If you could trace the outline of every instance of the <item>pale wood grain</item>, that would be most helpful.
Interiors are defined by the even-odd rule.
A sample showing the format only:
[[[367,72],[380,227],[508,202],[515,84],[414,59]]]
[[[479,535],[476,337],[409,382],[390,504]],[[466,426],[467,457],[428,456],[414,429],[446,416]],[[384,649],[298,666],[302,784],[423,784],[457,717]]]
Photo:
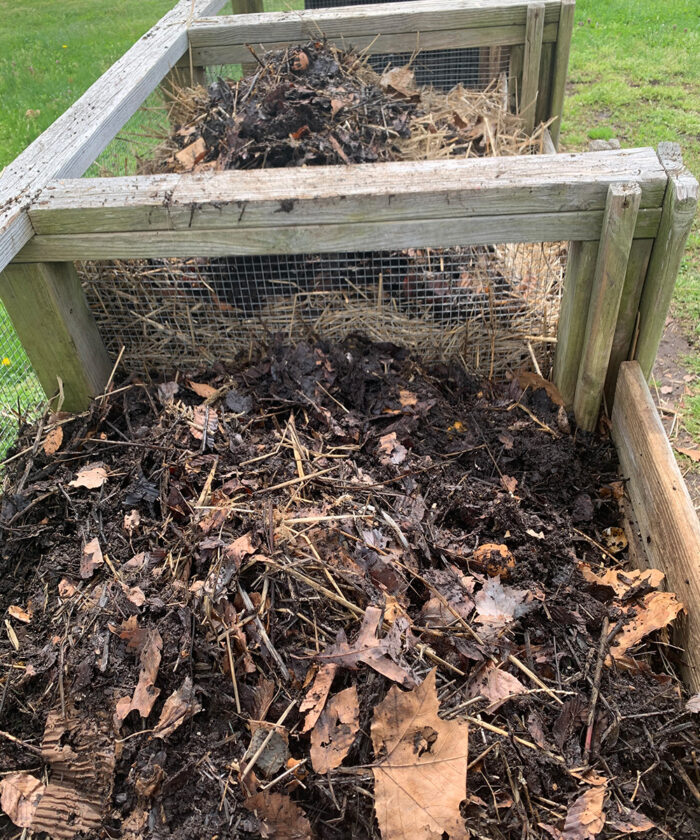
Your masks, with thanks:
[[[537,105],[544,30],[545,8],[542,1],[528,4],[524,51],[523,72],[521,91],[520,114],[522,118],[526,132],[531,133],[534,128]]]

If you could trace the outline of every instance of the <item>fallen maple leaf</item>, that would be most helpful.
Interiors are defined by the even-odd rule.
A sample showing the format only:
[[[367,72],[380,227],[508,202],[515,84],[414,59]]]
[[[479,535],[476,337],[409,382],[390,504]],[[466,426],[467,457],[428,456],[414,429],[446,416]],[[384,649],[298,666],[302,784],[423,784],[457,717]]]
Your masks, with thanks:
[[[2,810],[16,826],[23,828],[30,828],[39,802],[45,791],[45,786],[38,778],[26,773],[19,772],[10,774],[0,781],[0,806]]]
[[[311,747],[310,754],[312,766],[316,772],[323,774],[341,765],[348,753],[359,729],[359,704],[356,686],[353,685],[331,698],[321,714],[311,735]]]
[[[276,840],[311,840],[311,826],[302,809],[286,795],[264,791],[248,798],[244,803],[247,809],[256,813],[261,822],[260,835],[265,840],[272,838]]]
[[[530,607],[527,601],[529,595],[528,591],[505,586],[501,582],[499,577],[490,577],[475,597],[476,617],[477,621],[495,630],[499,630],[527,612]]]
[[[485,711],[492,714],[510,698],[527,693],[527,687],[515,677],[497,667],[494,663],[489,660],[470,681],[468,689],[470,698],[480,695],[491,702]]]
[[[63,438],[63,426],[58,426],[49,432],[46,437],[43,444],[43,448],[46,455],[52,455],[56,453],[62,444]]]
[[[376,815],[383,840],[413,840],[421,838],[432,840],[445,834],[452,840],[467,837],[464,821],[460,814],[460,804],[466,797],[466,783],[468,752],[468,725],[461,721],[445,721],[438,717],[439,703],[436,688],[436,671],[432,670],[420,685],[410,692],[403,692],[394,685],[375,710],[370,730],[376,760],[374,766]]]
[[[618,597],[623,597],[631,590],[644,584],[654,589],[658,588],[665,578],[664,573],[657,569],[633,570],[628,571],[616,569],[609,569],[602,575],[598,575],[586,563],[579,563],[579,569],[585,580],[591,583],[612,588]]]
[[[75,479],[69,482],[69,486],[74,487],[84,487],[88,489],[96,489],[102,486],[106,482],[108,475],[104,466],[102,463],[84,467],[78,471]]]
[[[301,733],[309,732],[315,725],[324,708],[334,678],[338,668],[338,664],[328,663],[320,666],[314,678],[313,683],[301,703],[299,709],[300,713],[307,713]]]
[[[396,661],[401,651],[401,633],[409,627],[406,619],[397,618],[386,636],[379,640],[378,633],[382,610],[369,605],[366,609],[357,639],[354,644],[350,645],[343,629],[338,630],[335,644],[316,657],[322,661],[334,663],[349,669],[356,669],[359,663],[364,663],[389,679],[409,687],[415,686],[415,681],[410,672]]]
[[[401,464],[406,458],[407,452],[406,448],[398,442],[396,432],[381,436],[378,449],[380,453],[380,462],[384,465],[394,464],[395,465]]]
[[[614,659],[621,657],[633,646],[648,634],[665,626],[675,619],[678,614],[683,608],[683,604],[678,601],[674,593],[656,591],[647,594],[636,609],[636,614],[627,622],[623,626],[610,649],[610,656]],[[605,663],[611,662],[609,656]]]
[[[80,566],[80,572],[81,578],[86,579],[91,577],[96,569],[104,563],[103,555],[99,543],[98,538],[95,537],[84,546]]]
[[[203,709],[196,699],[191,678],[187,676],[181,687],[171,694],[165,702],[159,719],[153,731],[154,737],[164,738],[171,734],[184,722]]]

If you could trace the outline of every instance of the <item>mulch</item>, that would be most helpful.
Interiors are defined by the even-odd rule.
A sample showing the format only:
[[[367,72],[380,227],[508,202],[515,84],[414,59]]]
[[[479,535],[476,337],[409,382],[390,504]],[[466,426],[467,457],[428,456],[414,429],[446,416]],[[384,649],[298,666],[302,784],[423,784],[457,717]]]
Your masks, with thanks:
[[[6,471],[1,513],[0,772],[2,815],[1,835],[70,838],[396,837],[557,838],[671,837],[682,840],[698,837],[698,725],[676,669],[684,654],[670,643],[669,623],[681,607],[655,576],[625,570],[628,550],[618,507],[623,490],[610,440],[578,433],[551,387],[530,373],[500,387],[473,380],[457,368],[425,367],[396,346],[372,344],[355,336],[340,344],[275,342],[267,354],[253,354],[236,366],[179,372],[154,384],[129,379],[117,383],[82,416],[52,415],[24,433]],[[440,792],[441,814],[425,803],[425,785]]]

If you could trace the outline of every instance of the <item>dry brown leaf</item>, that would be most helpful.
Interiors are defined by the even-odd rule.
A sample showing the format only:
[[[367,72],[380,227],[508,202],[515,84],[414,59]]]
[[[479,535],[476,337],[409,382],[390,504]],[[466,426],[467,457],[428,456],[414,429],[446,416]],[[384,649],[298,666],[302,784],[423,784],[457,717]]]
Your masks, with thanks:
[[[608,818],[607,825],[614,829],[615,831],[625,835],[640,833],[655,829],[657,826],[650,819],[640,812],[622,807],[618,803],[618,809],[621,811],[620,818]]]
[[[175,159],[184,171],[191,170],[194,166],[207,152],[207,147],[205,141],[200,137],[192,143],[188,145],[180,151],[175,154]]]
[[[146,597],[142,589],[137,586],[130,587],[126,584],[120,581],[122,590],[129,601],[136,606],[140,607],[144,605],[146,601]]]
[[[407,408],[416,406],[418,402],[418,396],[407,390],[401,389],[399,392],[399,398],[400,404],[403,408]]]
[[[189,380],[187,384],[190,389],[203,399],[208,399],[217,395],[219,390],[214,387],[204,383],[199,383]]]
[[[311,735],[311,747],[310,754],[312,766],[316,772],[323,774],[340,766],[350,750],[359,728],[359,704],[356,686],[353,685],[331,698],[319,718]]]
[[[244,804],[247,809],[255,812],[261,823],[261,837],[265,840],[308,840],[312,837],[310,823],[301,808],[286,795],[265,791],[256,794],[246,800]]]
[[[64,435],[62,426],[58,426],[50,431],[44,440],[43,447],[45,454],[50,456],[56,453],[62,444]]]
[[[181,687],[171,694],[165,702],[159,719],[153,731],[153,736],[163,739],[172,733],[184,722],[203,709],[196,699],[191,678],[187,676]]]
[[[58,586],[58,590],[60,597],[65,598],[70,598],[77,592],[77,588],[72,582],[65,578],[62,578],[59,582]]]
[[[96,568],[104,564],[104,559],[99,543],[98,538],[93,538],[84,546],[80,566],[80,574],[81,578],[86,579],[90,578],[93,574]]]
[[[192,436],[198,440],[203,440],[203,431],[206,424],[207,437],[213,437],[218,429],[218,415],[217,410],[209,406],[202,405],[195,407],[193,414],[193,422],[190,427]]]
[[[69,482],[69,486],[74,487],[84,487],[88,489],[96,489],[100,487],[104,484],[108,477],[107,472],[103,464],[99,463],[82,467],[78,472],[75,479]]]
[[[407,454],[407,450],[402,444],[398,442],[396,432],[381,436],[378,449],[380,454],[380,462],[384,465],[394,464],[395,465],[401,464],[405,459]]]
[[[26,773],[18,772],[8,775],[0,781],[0,806],[2,810],[16,826],[23,828],[30,828],[35,814],[38,803],[45,791],[45,785],[37,778]]]
[[[244,558],[255,553],[256,547],[253,542],[253,532],[251,531],[236,539],[224,549],[224,553],[227,560],[232,560],[239,569]]]
[[[553,383],[545,379],[541,376],[533,372],[522,372],[517,374],[518,383],[522,389],[529,388],[534,391],[543,388],[553,403],[559,406],[564,406],[565,403],[559,391]]]
[[[631,590],[641,585],[645,584],[654,589],[658,588],[665,578],[664,573],[657,569],[633,570],[628,571],[615,569],[609,569],[602,575],[596,574],[586,563],[579,563],[579,569],[584,579],[591,583],[612,588],[618,597],[623,597]]]
[[[357,640],[351,646],[348,642],[344,630],[339,630],[335,644],[316,657],[321,661],[333,663],[349,669],[356,669],[359,663],[364,663],[389,679],[409,687],[415,686],[415,680],[408,670],[396,661],[401,649],[401,633],[407,629],[408,623],[405,619],[397,618],[385,638],[379,639],[378,635],[382,610],[376,607],[367,606]]]
[[[681,454],[689,458],[694,462],[700,462],[700,449],[696,448],[692,449],[677,447],[675,447],[676,451]]]
[[[512,495],[516,490],[518,485],[518,481],[516,478],[506,475],[502,475],[500,480],[503,487],[506,491]]]
[[[8,607],[8,612],[11,617],[23,623],[28,623],[31,621],[32,615],[31,611],[23,609],[23,608],[17,605],[12,605]]]
[[[133,616],[123,624],[119,634],[121,638],[126,639],[128,648],[138,648],[140,657],[140,669],[138,682],[131,699],[127,697],[123,697],[118,701],[114,719],[117,728],[128,714],[133,710],[137,710],[143,719],[148,717],[156,700],[160,693],[160,689],[156,688],[155,684],[161,659],[162,639],[158,630],[151,628],[139,628],[135,616]]]
[[[610,656],[615,659],[623,656],[632,647],[648,634],[665,626],[674,620],[683,607],[673,593],[655,591],[647,594],[639,606],[635,607],[636,614],[624,624],[610,649]],[[606,661],[609,665],[610,657]]]
[[[333,681],[339,665],[332,663],[320,665],[314,679],[313,683],[301,703],[299,709],[300,713],[307,713],[301,733],[309,732],[315,725],[324,708]]]
[[[132,509],[130,512],[124,515],[124,529],[131,535],[140,524],[140,514],[138,510]]]
[[[700,712],[700,693],[698,693],[690,697],[685,706],[686,710],[692,713],[696,713]]]
[[[335,98],[332,98],[330,102],[331,106],[331,116],[335,117],[338,112],[347,106],[347,102],[343,100]]]
[[[392,92],[412,101],[419,101],[420,95],[416,88],[415,78],[413,73],[409,66],[402,67],[396,67],[385,71],[380,78],[380,85],[385,91]]]
[[[418,687],[407,693],[393,686],[383,701],[376,707],[371,727],[371,735],[376,760],[374,766],[376,815],[383,840],[431,840],[445,834],[452,840],[468,837],[460,810],[460,802],[466,798],[466,782],[468,751],[468,728],[466,722],[441,720],[438,715],[439,705],[436,688],[436,671],[432,670]]]
[[[489,661],[470,681],[468,690],[471,697],[482,696],[490,702],[486,712],[493,713],[510,698],[527,693],[528,689],[514,676],[498,668],[494,663]]]
[[[502,585],[499,577],[490,577],[475,597],[475,605],[477,613],[477,621],[495,630],[501,629],[526,612],[529,608],[528,599],[530,594],[525,590],[521,590]]]
[[[603,809],[606,792],[606,786],[597,786],[589,789],[579,796],[568,809],[562,835],[564,840],[591,840],[603,829],[606,819]]]

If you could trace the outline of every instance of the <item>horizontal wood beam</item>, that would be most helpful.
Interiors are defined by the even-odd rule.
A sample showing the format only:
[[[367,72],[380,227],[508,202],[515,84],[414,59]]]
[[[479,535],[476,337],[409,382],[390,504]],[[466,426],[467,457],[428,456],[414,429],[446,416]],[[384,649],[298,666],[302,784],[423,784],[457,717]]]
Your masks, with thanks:
[[[420,0],[413,2],[260,14],[226,16],[196,21],[189,30],[193,59],[197,64],[237,63],[250,57],[246,44],[276,48],[321,37],[363,49],[369,47],[372,53],[421,49],[510,45],[524,43],[528,3],[521,0]],[[552,43],[557,39],[561,0],[544,0],[544,41]]]
[[[9,263],[15,254],[32,236],[33,230],[26,213],[32,200],[48,181],[55,178],[81,176],[188,48],[187,26],[194,18],[216,13],[224,4],[225,0],[182,0],[167,14],[96,82],[90,87],[86,93],[5,169],[0,176],[0,271]]]
[[[665,573],[669,590],[675,593],[685,606],[688,614],[678,617],[674,641],[683,648],[684,674],[691,691],[700,692],[700,523],[655,407],[641,368],[637,362],[623,362],[620,367],[612,417],[612,435],[619,456],[621,469],[641,533],[642,542],[653,565]]]
[[[380,250],[422,247],[446,247],[500,243],[593,240],[600,239],[604,210],[468,217],[454,214],[449,217],[422,219],[417,209],[412,220],[379,222],[373,220],[347,223],[236,228],[160,230],[35,236],[16,257],[17,262],[40,262],[50,260],[86,260],[172,257],[315,253],[354,250]],[[661,218],[661,208],[640,210],[634,234],[638,239],[655,237]]]
[[[409,221],[420,219],[533,214],[584,213],[604,210],[609,186],[635,179],[642,190],[641,209],[661,208],[668,176],[652,148],[594,153],[374,164],[192,174],[53,181],[36,200],[29,214],[35,231],[42,236],[150,231],[185,231],[271,227],[275,229],[299,225]]]

